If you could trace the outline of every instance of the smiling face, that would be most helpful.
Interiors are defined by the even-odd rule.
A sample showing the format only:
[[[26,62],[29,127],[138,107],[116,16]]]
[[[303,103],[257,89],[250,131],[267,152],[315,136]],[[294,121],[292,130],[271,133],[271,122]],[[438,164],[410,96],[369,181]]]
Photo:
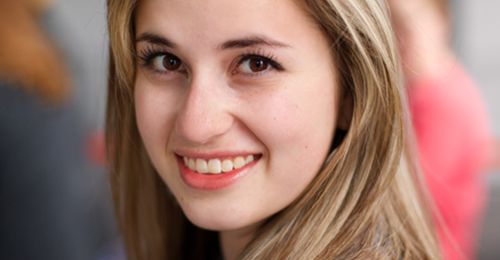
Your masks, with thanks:
[[[316,175],[327,155],[336,125],[339,89],[327,39],[302,9],[291,0],[262,0],[248,1],[220,0],[145,0],[140,2],[136,15],[136,28],[137,72],[135,84],[135,105],[138,128],[151,161],[188,218],[195,224],[203,228],[220,231],[242,229],[257,224],[286,207],[301,193]]]

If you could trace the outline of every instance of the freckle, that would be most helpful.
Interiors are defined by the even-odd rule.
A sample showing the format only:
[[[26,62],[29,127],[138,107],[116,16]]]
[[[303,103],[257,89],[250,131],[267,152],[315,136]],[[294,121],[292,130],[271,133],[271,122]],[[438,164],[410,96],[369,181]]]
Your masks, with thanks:
[[[306,146],[303,148],[308,149],[308,145],[304,145]]]
[[[273,120],[276,121],[278,119],[275,117],[273,117]]]

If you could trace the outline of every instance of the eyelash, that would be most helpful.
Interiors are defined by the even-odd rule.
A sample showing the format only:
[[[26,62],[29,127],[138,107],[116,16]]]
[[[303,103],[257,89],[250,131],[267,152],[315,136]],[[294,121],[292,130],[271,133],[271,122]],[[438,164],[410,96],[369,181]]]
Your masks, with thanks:
[[[166,73],[162,71],[159,71],[153,67],[153,63],[154,59],[155,58],[162,55],[171,55],[175,57],[177,57],[169,52],[152,48],[153,47],[149,47],[144,50],[140,52],[139,53],[138,57],[141,65],[157,73]]]
[[[253,58],[256,59],[260,59],[264,61],[271,66],[271,70],[284,71],[284,69],[282,65],[276,61],[276,57],[271,54],[267,53],[260,49],[257,49],[259,50],[246,52],[239,56],[236,68],[238,68],[246,61],[248,61]],[[268,69],[264,71],[256,72],[254,73],[248,74],[246,75],[253,76],[258,76],[264,73],[268,73]]]
[[[267,63],[271,68],[264,71],[254,72],[256,73],[245,74],[248,76],[258,76],[269,71],[269,70],[284,71],[284,69],[282,65],[276,61],[276,58],[272,55],[265,52],[261,49],[254,51],[249,51],[242,54],[237,58],[237,62],[235,62],[235,66],[233,74],[237,74],[236,70],[245,62],[253,58],[256,59],[260,59]],[[147,68],[156,73],[163,74],[169,72],[160,71],[154,68],[153,65],[154,58],[163,55],[171,55],[177,58],[178,57],[167,51],[155,49],[150,46],[139,53],[138,57],[141,65]],[[180,74],[186,71],[184,70],[179,70]],[[182,60],[179,59],[181,62],[183,64]]]

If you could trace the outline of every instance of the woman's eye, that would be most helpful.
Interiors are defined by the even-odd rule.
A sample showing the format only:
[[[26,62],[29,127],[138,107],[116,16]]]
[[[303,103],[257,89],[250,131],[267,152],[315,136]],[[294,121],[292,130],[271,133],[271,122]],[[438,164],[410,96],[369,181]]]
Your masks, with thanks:
[[[152,63],[154,69],[160,71],[174,71],[179,70],[182,64],[181,60],[175,56],[170,54],[163,54],[157,56],[153,58]]]
[[[267,70],[271,67],[273,67],[270,60],[267,58],[256,56],[252,56],[254,57],[248,57],[242,60],[239,65],[239,70],[244,73],[246,74],[250,74],[262,72]]]

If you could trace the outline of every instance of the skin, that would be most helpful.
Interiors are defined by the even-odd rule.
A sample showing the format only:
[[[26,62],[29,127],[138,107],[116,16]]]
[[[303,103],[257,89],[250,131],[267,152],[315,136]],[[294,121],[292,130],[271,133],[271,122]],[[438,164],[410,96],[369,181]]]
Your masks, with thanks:
[[[337,125],[340,90],[337,84],[335,65],[331,56],[328,41],[319,29],[293,1],[277,0],[236,1],[232,0],[144,0],[139,5],[136,20],[136,50],[140,57],[137,62],[138,70],[135,85],[135,103],[138,128],[151,161],[191,222],[202,228],[219,231],[222,249],[225,259],[234,259],[249,241],[260,224],[269,217],[285,208],[304,191],[306,187],[316,175],[326,157]],[[226,188],[213,190],[203,190],[190,187],[182,179],[175,155],[206,156],[228,153],[255,154],[261,157],[244,177]],[[165,70],[162,55],[148,55],[150,63],[142,56],[149,51],[174,54],[182,64],[174,70]],[[255,43],[248,46],[224,46],[229,40],[265,38],[268,43]],[[146,34],[168,39],[171,45],[154,44]],[[255,72],[250,65],[264,60],[268,69]],[[274,67],[264,59],[254,56],[248,61],[248,53],[270,58],[280,65]]]

